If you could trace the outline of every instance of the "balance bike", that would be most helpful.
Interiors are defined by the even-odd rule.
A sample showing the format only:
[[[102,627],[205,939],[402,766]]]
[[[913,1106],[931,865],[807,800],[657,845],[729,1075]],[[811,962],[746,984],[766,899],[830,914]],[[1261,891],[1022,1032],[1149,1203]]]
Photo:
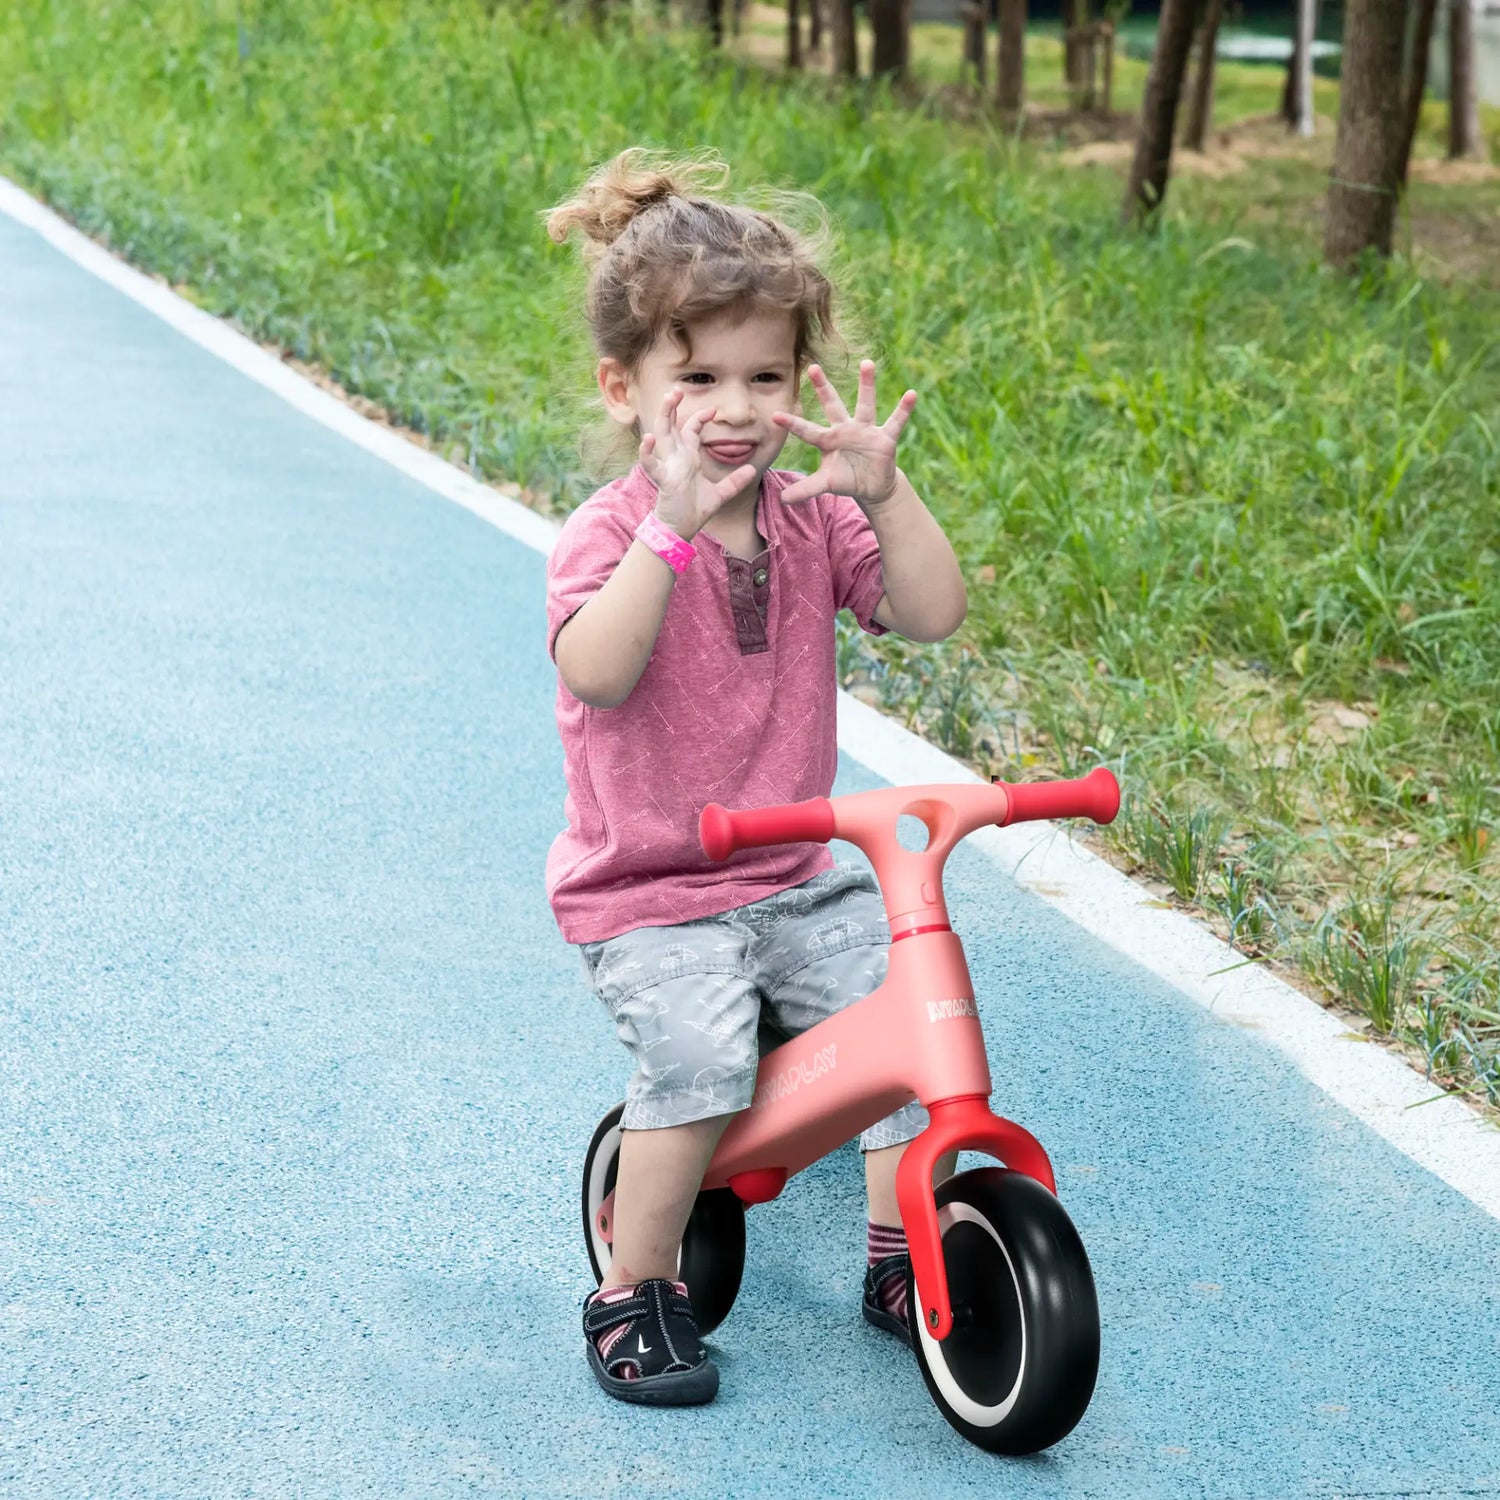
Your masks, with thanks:
[[[928,1390],[947,1421],[967,1439],[991,1451],[1019,1456],[1049,1447],[1074,1429],[1092,1397],[1099,1360],[1099,1316],[1091,1270],[1081,1239],[1058,1199],[1050,1160],[1034,1136],[989,1108],[992,1085],[969,972],[960,941],[949,925],[941,879],[946,858],[960,839],[981,826],[1079,815],[1107,824],[1119,810],[1119,787],[1102,766],[1080,780],[1024,784],[939,784],[892,788],[737,812],[710,803],[700,816],[700,838],[708,857],[719,861],[746,847],[841,838],[863,849],[879,880],[891,934],[887,976],[873,993],[762,1056],[752,1103],[730,1123],[709,1165],[685,1233],[679,1266],[702,1332],[727,1316],[739,1289],[745,1254],[744,1206],[774,1199],[791,1177],[915,1097],[927,1109],[931,1123],[909,1146],[898,1165],[897,1198],[913,1265],[907,1288],[910,1340]],[[586,1245],[597,1280],[609,1265],[622,1104],[601,1120],[588,1149],[583,1176],[582,1211]],[[1002,1164],[964,1171],[933,1187],[937,1159],[955,1149],[982,1152]],[[917,817],[927,829],[926,848],[913,852],[897,842],[901,816]]]

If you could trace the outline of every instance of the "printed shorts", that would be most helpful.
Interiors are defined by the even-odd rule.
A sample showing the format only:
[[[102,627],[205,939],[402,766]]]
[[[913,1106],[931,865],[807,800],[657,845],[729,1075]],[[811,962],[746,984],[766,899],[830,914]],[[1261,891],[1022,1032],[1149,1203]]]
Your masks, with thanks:
[[[623,1126],[629,1130],[668,1127],[741,1110],[750,1104],[761,1049],[798,1034],[872,992],[885,977],[890,932],[878,888],[867,870],[841,864],[793,888],[713,916],[675,926],[639,928],[605,941],[579,945],[588,981],[606,1007],[637,1068],[627,1087]],[[866,1151],[908,1142],[927,1126],[927,1112],[914,1100],[861,1134],[861,1148]]]

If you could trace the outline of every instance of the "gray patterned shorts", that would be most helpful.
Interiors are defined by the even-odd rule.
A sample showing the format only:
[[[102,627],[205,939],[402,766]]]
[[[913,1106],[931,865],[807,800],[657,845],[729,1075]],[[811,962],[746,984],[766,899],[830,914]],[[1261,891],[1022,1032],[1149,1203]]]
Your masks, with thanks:
[[[676,926],[639,928],[607,940],[579,945],[590,986],[604,1003],[637,1067],[627,1087],[623,1126],[629,1130],[668,1127],[741,1110],[750,1103],[761,1049],[800,1033],[872,992],[886,975],[890,929],[874,877],[859,867],[840,865],[801,884],[751,904]],[[909,1142],[927,1126],[927,1111],[913,1101],[861,1134],[863,1151]]]

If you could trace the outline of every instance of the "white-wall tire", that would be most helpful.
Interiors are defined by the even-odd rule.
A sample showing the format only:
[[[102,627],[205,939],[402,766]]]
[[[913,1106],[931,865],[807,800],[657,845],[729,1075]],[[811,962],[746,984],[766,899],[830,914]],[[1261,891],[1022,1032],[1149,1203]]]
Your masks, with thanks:
[[[913,1281],[908,1280],[908,1315],[913,1349],[932,1398],[950,1424],[967,1439],[991,1451],[1020,1455],[1049,1447],[1070,1432],[1086,1410],[1098,1374],[1099,1318],[1093,1279],[1080,1238],[1057,1198],[1033,1179],[1002,1168],[985,1168],[958,1175],[939,1185],[935,1197],[956,1325],[946,1340],[937,1340],[926,1326]]]

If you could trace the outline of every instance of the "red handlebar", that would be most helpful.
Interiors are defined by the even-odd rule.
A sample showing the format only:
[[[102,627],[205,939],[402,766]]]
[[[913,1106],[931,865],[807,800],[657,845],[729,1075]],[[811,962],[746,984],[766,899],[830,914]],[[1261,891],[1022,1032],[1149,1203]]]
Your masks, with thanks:
[[[717,804],[707,804],[700,815],[699,832],[703,847],[710,860],[723,860],[738,849],[754,846],[801,842],[827,842],[834,833],[834,816],[828,798],[814,798],[800,803],[757,809],[730,811]]]
[[[1112,822],[1120,807],[1120,789],[1112,772],[1100,766],[1083,778],[1066,781],[1009,784],[995,779],[994,789],[982,783],[970,786],[895,787],[840,797],[836,805],[827,798],[814,798],[799,803],[735,811],[711,803],[702,810],[699,822],[700,841],[709,858],[720,862],[740,848],[798,842],[825,842],[836,836],[859,844],[873,860],[884,838],[894,838],[894,826],[901,811],[947,808],[949,838],[943,852],[958,838],[987,822],[1007,826],[1015,822],[1084,816],[1100,824]]]
[[[1086,817],[1100,824],[1110,824],[1120,809],[1120,791],[1116,778],[1106,767],[1098,767],[1084,778],[1070,781],[1012,784],[993,779],[1005,791],[1007,810],[1000,827],[1017,822],[1070,817]]]

